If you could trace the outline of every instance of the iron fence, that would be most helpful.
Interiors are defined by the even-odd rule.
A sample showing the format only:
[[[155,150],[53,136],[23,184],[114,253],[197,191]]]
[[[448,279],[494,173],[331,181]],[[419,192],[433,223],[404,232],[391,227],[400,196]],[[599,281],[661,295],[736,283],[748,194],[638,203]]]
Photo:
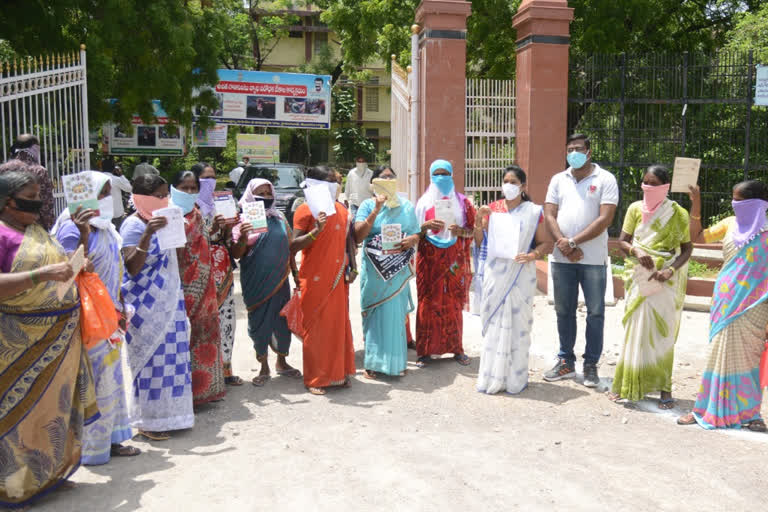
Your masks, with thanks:
[[[723,52],[712,54],[684,53],[680,54],[594,55],[570,60],[568,133],[580,132],[590,135],[594,160],[616,175],[621,194],[620,204],[610,234],[617,237],[628,205],[642,197],[640,186],[645,169],[651,164],[665,164],[671,169],[676,156],[702,158],[699,182],[702,192],[702,216],[705,225],[729,213],[732,186],[741,180],[768,177],[768,108],[754,106],[755,64],[753,52]],[[688,208],[689,202],[686,194],[673,194],[672,198]]]

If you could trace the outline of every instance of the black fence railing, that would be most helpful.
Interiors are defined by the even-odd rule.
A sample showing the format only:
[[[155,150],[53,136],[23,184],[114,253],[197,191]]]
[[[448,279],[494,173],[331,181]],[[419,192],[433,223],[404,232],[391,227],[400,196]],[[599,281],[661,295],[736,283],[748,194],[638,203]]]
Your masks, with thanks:
[[[596,55],[572,58],[570,67],[568,133],[581,132],[591,136],[594,161],[616,174],[622,198],[614,223],[610,230],[612,236],[618,235],[627,207],[642,196],[640,186],[645,169],[651,164],[665,164],[671,171],[675,156],[683,156],[703,159],[699,180],[702,191],[703,221],[705,225],[729,213],[732,186],[745,179],[768,179],[768,108],[754,106],[755,68],[754,53],[737,52],[625,55]],[[673,194],[673,198],[686,207],[690,205],[686,194]]]

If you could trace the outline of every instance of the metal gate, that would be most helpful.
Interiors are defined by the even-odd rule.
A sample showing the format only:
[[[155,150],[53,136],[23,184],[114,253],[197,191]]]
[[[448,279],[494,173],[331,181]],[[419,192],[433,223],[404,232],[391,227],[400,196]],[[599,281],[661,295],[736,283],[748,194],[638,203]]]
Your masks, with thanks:
[[[594,160],[615,174],[620,187],[621,201],[610,233],[618,236],[627,206],[642,197],[640,185],[645,169],[651,164],[665,164],[671,168],[676,156],[702,158],[699,182],[702,192],[702,214],[705,227],[730,212],[731,186],[747,178],[765,179],[768,163],[768,108],[753,106],[756,63],[751,52],[721,52],[712,54],[690,53],[672,54],[594,55],[572,59],[570,64],[568,133],[581,132],[591,136]],[[688,207],[688,197],[684,194],[674,194],[672,198]]]
[[[513,163],[515,159],[515,125],[516,105],[514,80],[467,79],[466,86],[466,162],[465,189],[468,195],[474,195],[476,203],[485,204],[499,197],[504,168]]]
[[[391,164],[398,176],[398,190],[405,193],[409,193],[409,186],[411,159],[411,151],[413,151],[411,140],[411,99],[409,79],[409,74],[398,65],[393,59],[392,63],[391,84]]]
[[[66,207],[60,176],[90,169],[86,65],[86,49],[82,45],[79,54],[71,53],[24,59],[0,64],[0,154],[5,162],[9,157],[8,151],[17,135],[27,133],[35,134],[41,141],[41,162],[50,173],[53,183],[56,213]]]

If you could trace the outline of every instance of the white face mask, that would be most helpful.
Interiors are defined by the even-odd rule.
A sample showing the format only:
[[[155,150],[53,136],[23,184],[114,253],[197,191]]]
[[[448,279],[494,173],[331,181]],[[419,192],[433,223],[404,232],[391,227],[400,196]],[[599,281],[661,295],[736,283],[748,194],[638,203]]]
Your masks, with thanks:
[[[507,183],[502,184],[502,191],[504,195],[506,200],[513,200],[517,198],[521,193],[521,189],[519,185]]]
[[[112,220],[114,211],[114,204],[112,196],[109,195],[99,200],[99,218],[106,220]]]
[[[362,173],[363,172],[365,171],[367,167],[367,163],[363,162],[358,162],[356,165],[357,170]]]

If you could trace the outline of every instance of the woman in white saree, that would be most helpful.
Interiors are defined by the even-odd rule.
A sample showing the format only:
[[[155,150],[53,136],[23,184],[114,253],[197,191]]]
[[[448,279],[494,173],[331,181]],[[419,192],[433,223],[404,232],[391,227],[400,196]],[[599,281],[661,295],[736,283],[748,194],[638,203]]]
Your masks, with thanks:
[[[480,208],[475,225],[475,244],[479,246],[475,285],[479,299],[482,324],[483,346],[478,374],[477,390],[491,395],[503,390],[516,395],[524,390],[528,382],[528,355],[532,322],[533,297],[536,291],[535,260],[552,251],[553,245],[552,238],[542,220],[542,207],[531,202],[526,193],[526,173],[515,165],[505,168],[502,189],[505,198]]]

